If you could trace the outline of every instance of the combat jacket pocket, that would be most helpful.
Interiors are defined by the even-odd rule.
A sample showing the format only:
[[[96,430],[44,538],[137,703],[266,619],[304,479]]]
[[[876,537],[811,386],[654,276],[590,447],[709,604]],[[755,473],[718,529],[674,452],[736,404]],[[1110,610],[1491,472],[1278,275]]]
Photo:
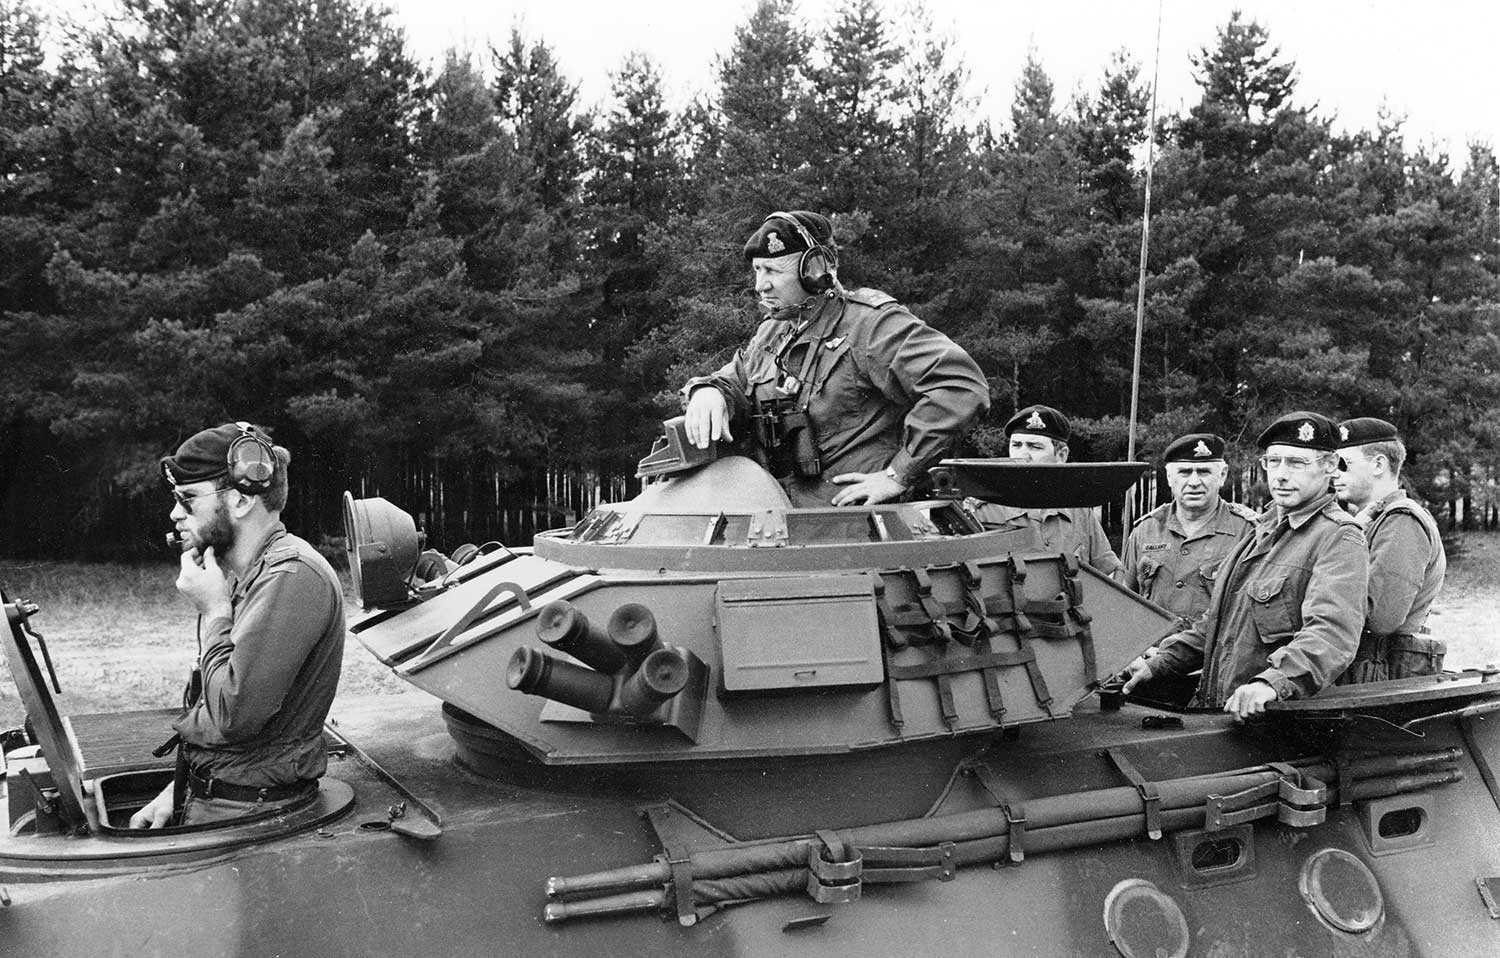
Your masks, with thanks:
[[[1198,574],[1208,589],[1212,591],[1223,564],[1223,559],[1219,559],[1208,563],[1203,564],[1198,570]]]
[[[1290,590],[1286,588],[1288,576],[1283,575],[1247,583],[1246,592],[1251,601],[1251,616],[1260,639],[1265,644],[1285,644],[1300,626],[1300,614]]]
[[[1148,557],[1143,557],[1139,563],[1137,578],[1142,585],[1150,584],[1162,567],[1161,561]]]

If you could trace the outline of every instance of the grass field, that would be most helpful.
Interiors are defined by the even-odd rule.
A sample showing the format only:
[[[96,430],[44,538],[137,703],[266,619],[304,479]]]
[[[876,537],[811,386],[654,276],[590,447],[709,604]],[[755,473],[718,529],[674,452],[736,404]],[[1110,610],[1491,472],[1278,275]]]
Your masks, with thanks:
[[[175,564],[135,565],[0,561],[0,584],[11,599],[25,598],[42,607],[31,623],[45,638],[63,688],[62,709],[65,714],[173,706],[179,701],[184,681],[196,656],[195,619],[189,604],[174,591]],[[1500,660],[1500,533],[1467,534],[1463,553],[1450,563],[1447,581],[1430,623],[1435,634],[1449,644],[1448,668],[1462,668]],[[360,695],[402,691],[410,686],[375,661],[357,640],[351,639],[346,646],[340,695]],[[20,724],[23,711],[5,664],[0,659],[0,730]],[[347,607],[351,618],[359,612],[352,600]]]

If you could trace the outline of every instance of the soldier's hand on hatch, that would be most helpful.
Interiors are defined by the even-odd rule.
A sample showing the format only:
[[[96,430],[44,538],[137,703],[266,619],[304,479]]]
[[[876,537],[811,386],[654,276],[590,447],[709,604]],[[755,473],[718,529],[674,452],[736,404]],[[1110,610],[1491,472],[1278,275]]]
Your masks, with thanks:
[[[684,415],[684,431],[689,443],[700,449],[706,449],[712,441],[733,439],[730,429],[730,419],[725,398],[718,388],[710,386],[695,388],[690,396]]]
[[[833,497],[830,504],[837,506],[860,504],[875,504],[896,500],[906,491],[907,487],[884,472],[877,473],[846,473],[832,477],[831,481],[846,486]]]
[[[1154,656],[1155,650],[1148,650],[1148,654],[1140,656],[1130,662],[1121,673],[1127,679],[1121,690],[1124,693],[1128,693],[1139,684],[1152,678],[1153,672],[1147,656]]]
[[[1278,698],[1276,691],[1267,683],[1260,681],[1251,681],[1236,688],[1224,706],[1224,711],[1231,714],[1242,721],[1250,716],[1263,714],[1266,704]]]
[[[133,829],[152,829],[164,827],[169,823],[173,810],[173,786],[169,785],[149,803],[131,816],[128,826]]]
[[[209,546],[203,550],[200,564],[190,552],[181,555],[179,576],[175,584],[178,591],[191,601],[199,613],[208,618],[232,618],[232,608],[227,580],[217,561],[213,547]]]

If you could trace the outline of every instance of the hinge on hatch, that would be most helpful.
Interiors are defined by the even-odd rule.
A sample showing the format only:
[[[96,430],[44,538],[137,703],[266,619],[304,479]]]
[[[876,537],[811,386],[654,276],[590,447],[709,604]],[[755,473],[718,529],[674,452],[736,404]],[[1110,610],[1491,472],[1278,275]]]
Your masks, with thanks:
[[[1494,889],[1500,886],[1500,876],[1476,878],[1476,883],[1478,891],[1491,919],[1500,921],[1500,905],[1496,899]]]

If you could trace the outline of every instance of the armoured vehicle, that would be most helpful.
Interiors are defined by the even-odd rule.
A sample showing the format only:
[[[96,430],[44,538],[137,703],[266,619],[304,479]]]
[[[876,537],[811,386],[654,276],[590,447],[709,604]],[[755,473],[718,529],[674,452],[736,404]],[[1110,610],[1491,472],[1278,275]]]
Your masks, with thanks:
[[[170,778],[169,758],[152,756],[172,712],[60,715],[27,601],[5,595],[5,649],[30,721],[5,735],[0,868],[0,942],[6,955],[1045,955],[1488,955],[1500,953],[1500,792],[1491,768],[1500,758],[1500,675],[1482,670],[1332,689],[1248,723],[1180,708],[1164,688],[1123,700],[1111,676],[1174,625],[1168,615],[1093,570],[1012,533],[982,531],[963,504],[964,495],[1025,506],[1090,504],[1120,493],[1145,467],[1135,464],[1034,466],[958,459],[934,470],[931,500],[864,507],[793,509],[771,477],[744,458],[701,459],[671,424],[641,471],[655,478],[635,500],[602,506],[571,528],[541,534],[529,549],[490,545],[424,563],[412,518],[383,500],[345,500],[351,572],[366,611],[350,628],[371,653],[414,686],[407,694],[337,702],[326,732],[331,772],[304,806],[218,826],[130,832],[127,817]]]

